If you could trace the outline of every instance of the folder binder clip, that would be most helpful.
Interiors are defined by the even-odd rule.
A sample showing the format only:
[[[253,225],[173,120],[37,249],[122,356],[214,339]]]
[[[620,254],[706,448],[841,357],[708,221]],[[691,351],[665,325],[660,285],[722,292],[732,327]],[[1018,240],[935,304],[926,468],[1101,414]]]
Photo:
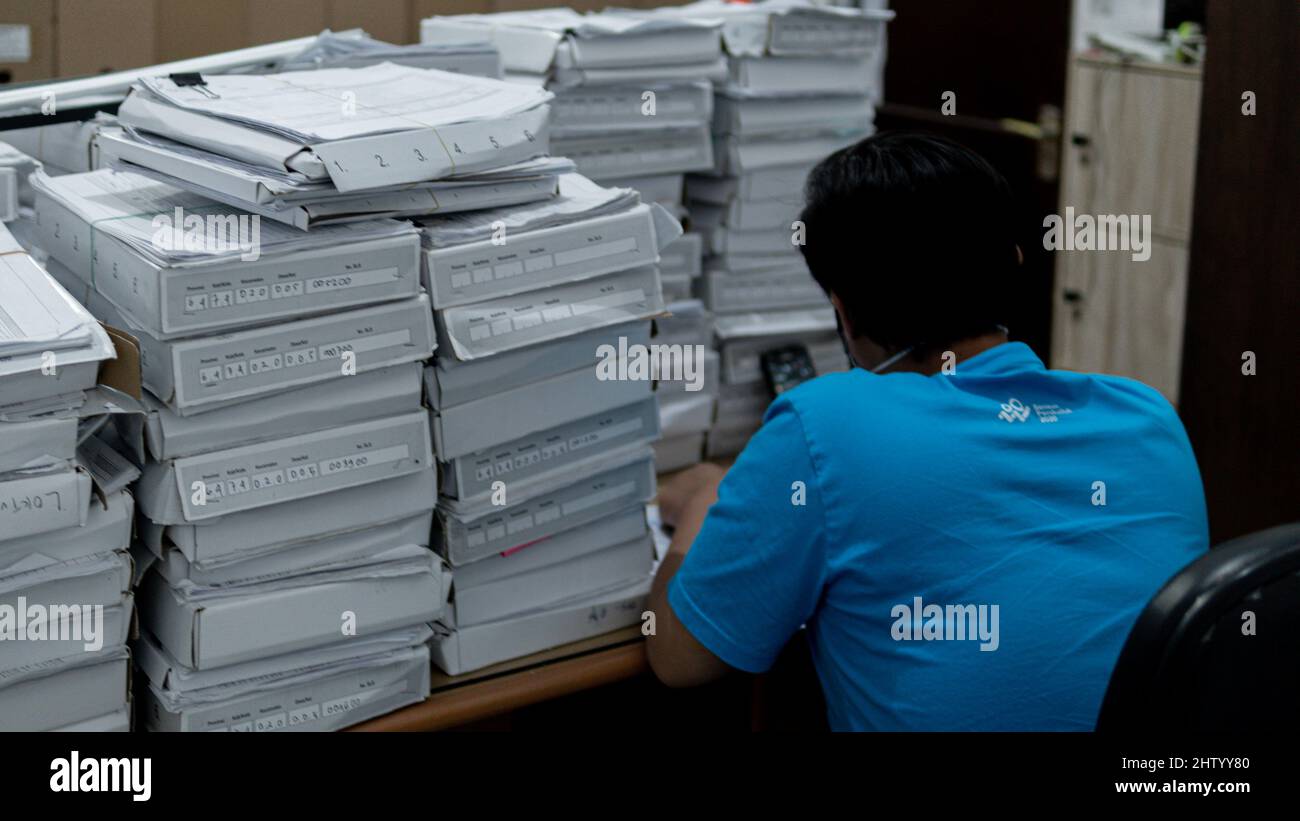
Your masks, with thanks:
[[[193,87],[198,91],[211,99],[219,99],[220,96],[211,90],[207,85],[201,74],[197,72],[187,72],[183,73],[173,73],[169,75],[169,79],[179,87]]]

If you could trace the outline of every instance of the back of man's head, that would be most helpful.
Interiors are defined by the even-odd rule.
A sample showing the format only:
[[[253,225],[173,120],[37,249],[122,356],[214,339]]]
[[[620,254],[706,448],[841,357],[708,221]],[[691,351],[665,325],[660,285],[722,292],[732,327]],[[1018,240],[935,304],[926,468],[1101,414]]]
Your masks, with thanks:
[[[880,134],[836,152],[817,165],[807,179],[802,216],[806,234],[801,250],[818,284],[841,301],[855,337],[864,337],[889,350],[913,346],[931,348],[986,333],[1007,321],[1005,315],[1018,266],[1012,197],[1005,179],[982,157],[950,140],[923,134]]]

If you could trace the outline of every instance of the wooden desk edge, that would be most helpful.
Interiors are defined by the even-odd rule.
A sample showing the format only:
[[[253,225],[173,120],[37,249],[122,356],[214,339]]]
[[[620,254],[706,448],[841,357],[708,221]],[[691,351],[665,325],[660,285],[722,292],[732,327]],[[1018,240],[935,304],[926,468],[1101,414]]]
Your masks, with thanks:
[[[627,679],[650,672],[643,641],[631,642],[505,674],[500,676],[436,692],[424,701],[352,727],[349,731],[366,732],[414,732],[443,730],[488,718],[541,702]]]

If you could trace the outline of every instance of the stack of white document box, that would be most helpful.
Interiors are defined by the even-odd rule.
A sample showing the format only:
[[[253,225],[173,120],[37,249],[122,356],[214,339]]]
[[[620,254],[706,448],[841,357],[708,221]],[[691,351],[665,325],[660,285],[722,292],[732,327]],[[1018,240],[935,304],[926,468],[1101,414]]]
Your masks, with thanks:
[[[884,29],[893,12],[817,6],[805,0],[773,0],[760,4],[731,4],[709,1],[643,13],[650,18],[677,17],[720,21],[728,68],[726,79],[716,89],[713,114],[714,166],[709,172],[687,176],[686,197],[692,228],[703,235],[705,259],[697,293],[716,316],[717,340],[723,360],[717,418],[707,449],[710,457],[737,453],[760,423],[769,399],[758,360],[762,351],[794,342],[807,345],[820,372],[844,368],[847,363],[834,334],[834,317],[828,310],[826,297],[812,279],[797,247],[804,240],[797,220],[803,203],[802,190],[807,174],[825,156],[870,134],[879,93],[879,68],[884,55]]]
[[[425,376],[442,488],[435,522],[434,547],[453,567],[452,605],[435,629],[434,662],[453,675],[630,624],[640,618],[652,560],[652,543],[645,524],[644,505],[655,493],[651,443],[659,434],[658,414],[649,373],[632,374],[623,353],[649,344],[650,320],[664,311],[657,266],[661,249],[680,234],[680,225],[659,205],[642,203],[631,189],[605,189],[576,174],[561,177],[559,198],[551,202],[419,220],[425,238],[424,275],[436,315],[439,355]]]
[[[127,552],[131,533],[132,497],[118,486],[92,489],[95,449],[79,449],[79,419],[89,413],[86,391],[95,387],[100,363],[116,356],[111,340],[95,319],[24,252],[0,225],[0,731],[125,730],[130,726],[129,659],[126,645],[132,623],[131,564]]]
[[[556,196],[556,175],[573,164],[548,158],[549,91],[494,79],[384,62],[372,65],[254,75],[177,75],[141,79],[118,109],[121,130],[106,129],[97,140],[103,159],[244,210],[303,229],[376,217],[455,212],[532,201]]]
[[[341,67],[354,68],[375,65],[384,62],[484,77],[499,78],[503,75],[499,50],[488,40],[472,41],[450,45],[432,45],[420,44],[396,45],[374,39],[359,31],[337,33],[327,30],[318,35],[314,42],[301,52],[283,60],[273,67],[273,73]]]
[[[690,378],[678,380],[661,380],[657,387],[662,433],[662,439],[654,446],[656,469],[661,473],[682,469],[702,460],[705,449],[705,438],[713,423],[720,385],[720,357],[713,345],[714,319],[699,300],[681,300],[668,305],[668,315],[656,321],[655,344],[662,346],[679,346],[691,356],[697,349],[703,355],[693,360],[696,371],[685,375]]]
[[[35,177],[37,242],[50,256],[49,267],[102,320],[138,338],[147,414],[118,419],[119,444],[143,470],[137,486],[137,566],[150,566],[137,591],[142,627],[136,659],[144,679],[142,725],[151,730],[264,730],[337,728],[421,699],[428,694],[428,624],[441,615],[450,585],[443,564],[428,548],[436,484],[428,413],[422,402],[421,371],[435,344],[429,302],[419,285],[420,235],[408,222],[373,220],[302,231],[251,216],[146,177],[106,169],[56,178]]]
[[[572,159],[581,173],[594,180],[639,190],[643,200],[681,209],[683,173],[712,167],[713,158],[709,130],[712,107],[711,82],[725,74],[717,22],[686,19],[648,19],[614,11],[583,14],[563,7],[543,10],[427,18],[421,25],[421,39],[424,44],[455,45],[490,39],[502,54],[506,79],[554,92],[551,143],[552,153]]]

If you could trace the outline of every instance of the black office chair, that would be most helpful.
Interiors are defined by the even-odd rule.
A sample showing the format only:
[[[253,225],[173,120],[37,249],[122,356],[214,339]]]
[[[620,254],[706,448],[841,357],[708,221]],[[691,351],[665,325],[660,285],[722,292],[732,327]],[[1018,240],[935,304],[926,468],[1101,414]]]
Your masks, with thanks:
[[[1230,732],[1237,731],[1294,732],[1300,728],[1300,522],[1246,535],[1223,544],[1181,570],[1155,596],[1145,608],[1128,637],[1109,683],[1097,725],[1098,732]],[[1243,635],[1246,611],[1253,613],[1255,635]]]

